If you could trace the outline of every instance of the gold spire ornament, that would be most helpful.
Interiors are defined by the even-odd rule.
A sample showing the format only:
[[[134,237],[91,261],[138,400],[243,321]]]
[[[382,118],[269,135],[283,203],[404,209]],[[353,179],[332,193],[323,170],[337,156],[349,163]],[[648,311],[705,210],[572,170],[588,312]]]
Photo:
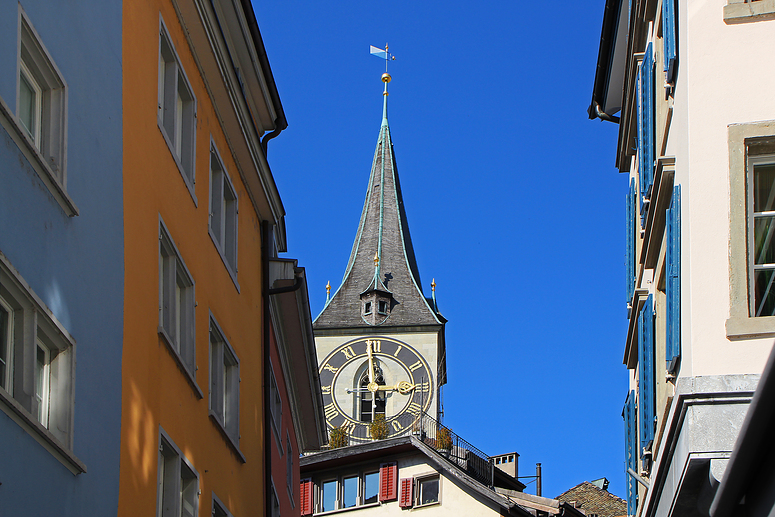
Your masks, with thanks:
[[[435,277],[432,281],[431,285],[432,289],[432,292],[435,292],[436,288],[436,286]]]
[[[378,266],[380,261],[378,253],[379,252],[375,252],[374,260],[374,264],[376,268]]]
[[[330,295],[331,286],[330,285],[330,281],[327,281],[326,289],[327,293],[327,295]]]

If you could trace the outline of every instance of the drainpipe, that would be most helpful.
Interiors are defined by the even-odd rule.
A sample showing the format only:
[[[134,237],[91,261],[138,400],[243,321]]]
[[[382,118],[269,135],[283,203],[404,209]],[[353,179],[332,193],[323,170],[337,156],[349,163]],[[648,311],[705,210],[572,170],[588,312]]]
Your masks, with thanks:
[[[261,227],[262,246],[261,250],[262,288],[262,337],[261,342],[263,361],[263,372],[262,385],[263,389],[264,437],[264,449],[265,483],[264,489],[265,497],[265,510],[264,515],[272,515],[271,497],[272,493],[271,441],[270,400],[269,386],[270,372],[270,330],[269,326],[271,321],[269,306],[269,256],[270,242],[269,221],[263,221]]]
[[[542,496],[542,470],[541,463],[536,463],[536,495],[540,497]]]
[[[600,105],[596,102],[594,105],[595,115],[602,120],[617,123],[621,121],[619,116],[610,115],[606,113],[601,109]]]
[[[272,132],[265,134],[264,138],[261,141],[261,146],[263,150],[265,157],[267,157],[268,141],[274,138],[279,135],[282,130],[278,125]]]

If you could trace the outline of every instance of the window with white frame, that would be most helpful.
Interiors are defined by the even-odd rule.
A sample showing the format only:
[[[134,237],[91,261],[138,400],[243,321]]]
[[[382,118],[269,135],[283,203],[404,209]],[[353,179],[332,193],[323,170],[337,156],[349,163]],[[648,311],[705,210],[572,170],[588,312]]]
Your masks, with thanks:
[[[418,477],[416,481],[417,506],[425,506],[439,503],[440,499],[440,478],[438,474],[428,476]]]
[[[355,471],[332,479],[325,479],[319,483],[317,493],[318,501],[316,514],[324,512],[378,503],[380,484],[380,475],[379,471],[368,472],[370,471],[360,472]]]
[[[775,316],[775,155],[748,156],[748,238],[749,260],[749,293],[750,313],[751,317]]]
[[[0,402],[4,411],[11,411],[24,420],[28,429],[39,434],[46,440],[67,451],[72,449],[72,424],[74,399],[75,341],[56,318],[51,311],[36,295],[2,254],[0,254]],[[76,458],[65,453],[70,469],[83,472],[84,468]]]
[[[164,223],[160,219],[159,232],[159,332],[162,336],[175,357],[190,377],[191,381],[195,384],[195,308],[194,281],[185,264]]]
[[[270,365],[270,411],[273,431],[275,435],[280,453],[282,456],[282,447],[280,429],[281,429],[282,407],[282,402],[279,389],[274,372],[272,367]]]
[[[199,485],[198,473],[165,432],[161,430],[160,435],[159,455],[158,464],[157,517],[196,517],[198,513]]]
[[[226,172],[214,143],[211,147],[210,160],[210,196],[209,233],[232,277],[236,279],[237,267],[237,236],[238,202],[236,192],[230,179]]]
[[[213,417],[235,446],[238,447],[239,441],[239,362],[234,351],[226,339],[222,330],[211,315],[210,324],[210,410]]]
[[[160,19],[159,81],[158,86],[158,125],[166,141],[194,200],[195,165],[196,100],[189,82],[174,47],[164,22]]]
[[[65,169],[66,111],[66,86],[61,74],[46,50],[26,15],[22,12],[20,16],[20,30],[17,115],[20,124],[25,134],[43,157],[47,170],[63,188],[66,183]]]

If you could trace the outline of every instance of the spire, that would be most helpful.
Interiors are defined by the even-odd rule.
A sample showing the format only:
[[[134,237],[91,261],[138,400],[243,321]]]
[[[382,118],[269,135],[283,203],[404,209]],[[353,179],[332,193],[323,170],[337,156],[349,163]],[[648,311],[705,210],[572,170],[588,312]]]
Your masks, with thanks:
[[[384,325],[397,326],[410,325],[438,325],[444,322],[431,305],[432,301],[424,297],[411,239],[396,166],[392,140],[387,118],[387,87],[392,78],[387,72],[382,75],[383,89],[383,115],[364,204],[353,247],[341,285],[332,296],[315,322],[316,329]]]

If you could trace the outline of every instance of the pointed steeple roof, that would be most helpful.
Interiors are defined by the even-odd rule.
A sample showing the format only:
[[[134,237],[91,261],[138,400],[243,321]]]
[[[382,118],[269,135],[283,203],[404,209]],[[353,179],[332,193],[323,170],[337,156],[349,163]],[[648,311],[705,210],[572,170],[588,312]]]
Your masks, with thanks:
[[[314,329],[387,326],[439,325],[446,321],[436,313],[423,294],[402,197],[387,115],[387,85],[391,76],[385,72],[382,79],[385,84],[382,121],[360,222],[346,270],[341,284],[314,323]],[[385,312],[377,303],[388,302]],[[373,294],[374,306],[366,306]],[[374,314],[368,318],[364,314]]]

